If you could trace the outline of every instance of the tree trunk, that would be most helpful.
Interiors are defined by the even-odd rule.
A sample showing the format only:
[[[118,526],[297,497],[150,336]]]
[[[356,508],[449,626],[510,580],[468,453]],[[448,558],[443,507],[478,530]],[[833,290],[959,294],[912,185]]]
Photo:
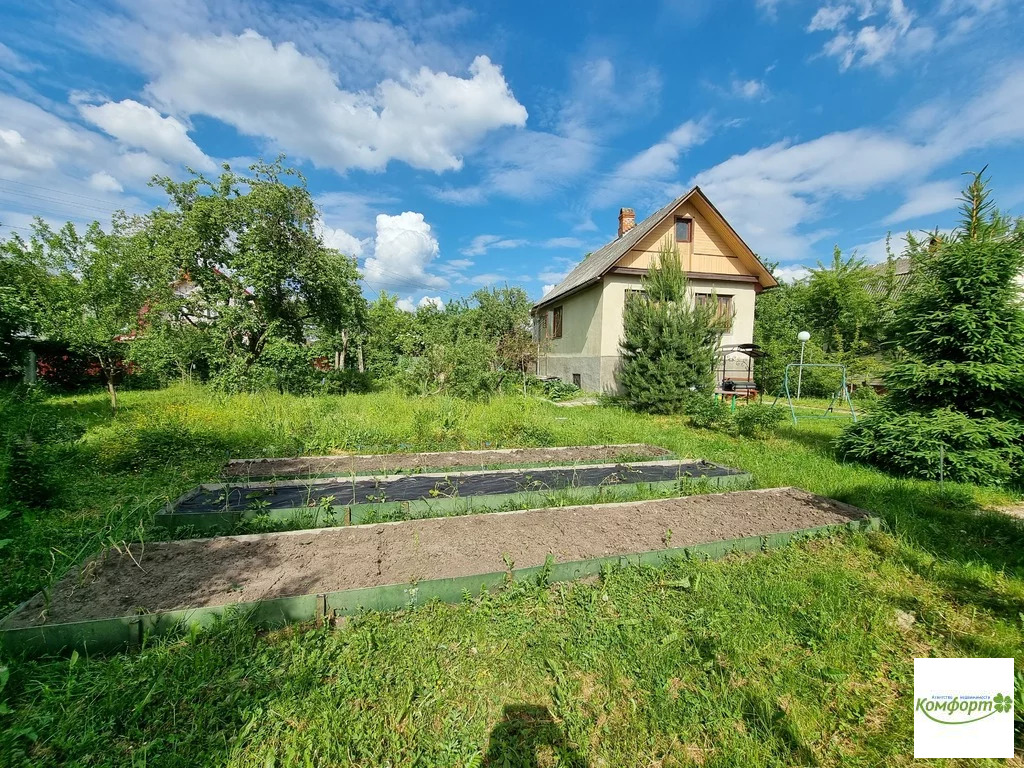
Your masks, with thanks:
[[[347,330],[342,330],[341,334],[342,338],[342,346],[340,358],[340,369],[344,370],[346,363],[346,359],[348,344],[348,335]]]
[[[109,368],[101,362],[101,368],[103,371],[106,381],[106,387],[110,398],[112,413],[116,414],[118,405],[117,400],[117,394],[114,381],[114,372],[112,364]]]
[[[357,346],[358,372],[361,374],[365,372],[363,353],[363,347],[361,343]]]

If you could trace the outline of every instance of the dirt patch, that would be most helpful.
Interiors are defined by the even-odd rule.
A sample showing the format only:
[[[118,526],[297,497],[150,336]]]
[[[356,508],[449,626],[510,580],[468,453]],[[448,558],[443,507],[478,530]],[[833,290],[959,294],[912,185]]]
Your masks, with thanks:
[[[45,620],[40,619],[45,605],[39,596],[8,622],[7,627],[82,620],[215,605],[503,571],[510,560],[518,568],[542,565],[550,553],[559,562],[665,549],[666,532],[671,530],[671,547],[797,530],[864,518],[862,511],[798,489],[786,488],[635,502],[533,510],[282,533],[131,545],[131,552],[108,551],[54,586]]]
[[[557,464],[570,464],[576,462],[602,462],[620,460],[637,460],[662,458],[672,455],[670,451],[660,447],[642,444],[611,445],[442,452],[436,453],[397,453],[391,454],[242,459],[230,461],[221,472],[226,477],[258,478],[271,477],[389,473],[433,468],[440,469],[449,468]]]

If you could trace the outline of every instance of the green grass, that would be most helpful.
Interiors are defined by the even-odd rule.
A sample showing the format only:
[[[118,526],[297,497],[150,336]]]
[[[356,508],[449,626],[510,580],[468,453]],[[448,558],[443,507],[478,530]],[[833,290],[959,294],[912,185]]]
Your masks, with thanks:
[[[1014,656],[1024,663],[1024,525],[979,508],[1011,501],[1004,491],[895,479],[865,467],[835,462],[829,446],[844,420],[802,422],[763,442],[689,429],[677,418],[642,416],[611,408],[559,408],[542,401],[503,397],[484,404],[383,394],[343,397],[221,396],[199,387],[157,392],[125,392],[121,413],[111,419],[102,394],[44,398],[25,403],[0,396],[0,432],[34,439],[15,459],[19,474],[5,477],[6,487],[42,500],[37,510],[7,504],[14,514],[0,521],[1,609],[9,609],[106,543],[147,536],[155,508],[199,482],[213,480],[226,457],[408,450],[646,442],[753,472],[761,486],[796,485],[872,510],[886,521],[888,533],[840,537],[712,563],[680,562],[663,569],[615,569],[590,582],[571,585],[518,585],[457,605],[433,605],[394,614],[369,614],[334,628],[302,626],[261,634],[236,617],[215,629],[154,642],[138,652],[97,659],[4,660],[11,677],[0,694],[0,765],[255,765],[569,765],[840,766],[911,765],[913,656]],[[898,610],[916,618],[909,628],[896,624]]]

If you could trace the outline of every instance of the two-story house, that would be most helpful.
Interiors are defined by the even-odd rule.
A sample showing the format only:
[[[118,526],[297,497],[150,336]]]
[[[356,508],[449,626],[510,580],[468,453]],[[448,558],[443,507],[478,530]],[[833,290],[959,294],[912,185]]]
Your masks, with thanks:
[[[731,318],[731,326],[720,340],[723,349],[753,341],[754,307],[758,292],[777,285],[775,278],[698,187],[693,188],[636,225],[633,208],[620,209],[618,237],[586,258],[533,307],[535,330],[539,343],[537,374],[542,377],[556,377],[589,391],[618,392],[616,374],[620,360],[620,344],[623,334],[623,312],[627,293],[642,290],[641,280],[664,246],[676,247],[687,274],[693,301],[716,301],[722,314]],[[744,354],[725,354],[724,371],[728,378],[747,379],[749,358]]]

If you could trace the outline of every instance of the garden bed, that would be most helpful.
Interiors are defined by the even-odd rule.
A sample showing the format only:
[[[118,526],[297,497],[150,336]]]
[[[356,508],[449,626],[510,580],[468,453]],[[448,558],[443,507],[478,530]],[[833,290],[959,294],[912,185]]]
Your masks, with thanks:
[[[665,557],[699,554],[719,556],[735,550],[755,551],[784,543],[797,536],[878,525],[861,510],[792,487],[648,501],[545,509],[282,533],[132,544],[119,550],[109,550],[68,575],[45,596],[39,594],[2,621],[0,636],[10,650],[57,650],[70,646],[106,647],[139,639],[145,631],[167,632],[182,623],[209,623],[231,605],[251,608],[255,622],[267,626],[331,613],[350,613],[367,608],[396,608],[430,599],[459,600],[466,593],[501,582],[509,573],[521,577],[545,570],[552,581],[595,574],[612,562],[658,562]]]
[[[642,489],[682,492],[686,483],[702,481],[712,487],[748,482],[750,476],[738,470],[700,460],[670,460],[629,464],[607,464],[491,470],[279,480],[228,484],[205,484],[179,498],[156,517],[159,525],[172,529],[187,526],[202,531],[228,528],[244,519],[262,515],[274,520],[285,520],[302,527],[439,516],[512,507],[543,506],[551,494],[568,490],[588,491],[603,500],[621,499]]]
[[[440,470],[465,468],[518,467],[604,462],[639,461],[671,457],[671,452],[661,447],[643,444],[624,444],[536,448],[494,449],[463,451],[402,453],[365,455],[311,456],[303,457],[234,459],[228,462],[222,470],[223,477],[256,479],[280,477],[359,475],[383,473],[413,472],[427,469]]]

